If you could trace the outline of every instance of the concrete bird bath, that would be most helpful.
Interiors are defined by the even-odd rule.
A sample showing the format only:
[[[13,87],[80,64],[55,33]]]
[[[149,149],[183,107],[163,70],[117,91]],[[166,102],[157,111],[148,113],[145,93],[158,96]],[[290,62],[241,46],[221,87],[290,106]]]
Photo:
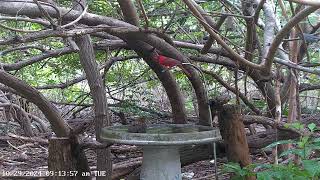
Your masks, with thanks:
[[[204,126],[181,124],[165,124],[161,125],[153,125],[147,126],[146,133],[128,133],[128,126],[117,126],[104,128],[102,132],[102,139],[109,143],[125,144],[143,146],[143,159],[140,177],[143,180],[181,180],[181,166],[179,150],[179,146],[195,144],[211,143],[221,139],[219,129]]]

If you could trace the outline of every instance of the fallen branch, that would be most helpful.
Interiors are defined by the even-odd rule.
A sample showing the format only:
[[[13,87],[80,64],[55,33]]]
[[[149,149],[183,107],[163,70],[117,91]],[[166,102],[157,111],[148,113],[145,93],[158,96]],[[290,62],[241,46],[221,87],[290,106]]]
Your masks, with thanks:
[[[8,137],[12,137],[11,138],[20,140],[28,142],[34,142],[38,143],[42,145],[48,145],[48,140],[37,137],[31,137],[33,138],[28,137],[20,136],[10,133],[8,133]]]

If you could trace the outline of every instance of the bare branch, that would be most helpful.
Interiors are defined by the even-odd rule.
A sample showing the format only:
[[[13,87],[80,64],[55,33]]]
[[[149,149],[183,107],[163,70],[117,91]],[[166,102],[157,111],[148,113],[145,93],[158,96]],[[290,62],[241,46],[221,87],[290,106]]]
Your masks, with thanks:
[[[310,14],[320,8],[320,4],[319,6],[316,6],[308,7],[297,14],[281,29],[274,39],[274,40],[271,45],[265,60],[263,69],[263,73],[266,75],[270,74],[272,66],[273,60],[274,62],[274,57],[277,51],[279,46],[283,40],[283,39],[287,34],[290,30],[292,28],[305,18]]]
[[[192,0],[184,0],[185,3],[189,8],[194,15],[210,35],[228,52],[233,56],[234,60],[238,60],[239,62],[252,68],[257,69],[259,70],[263,68],[262,66],[248,61],[241,56],[225,43],[220,37],[211,27],[206,21],[199,11],[194,7],[195,2]]]

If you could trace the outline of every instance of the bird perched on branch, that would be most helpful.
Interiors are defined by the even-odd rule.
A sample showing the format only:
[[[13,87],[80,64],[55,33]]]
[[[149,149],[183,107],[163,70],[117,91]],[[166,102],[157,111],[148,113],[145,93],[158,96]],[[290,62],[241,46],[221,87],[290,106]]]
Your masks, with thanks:
[[[155,48],[153,48],[151,52],[151,54],[152,60],[153,60],[163,66],[164,66],[169,69],[173,68],[177,66],[178,67],[189,77],[191,76],[189,72],[183,67],[183,63],[182,62],[172,58],[162,55],[157,52]]]
[[[146,123],[146,119],[144,117],[140,117],[134,121],[133,122],[130,126],[129,124],[128,131],[128,132],[133,133],[146,133],[147,126]]]

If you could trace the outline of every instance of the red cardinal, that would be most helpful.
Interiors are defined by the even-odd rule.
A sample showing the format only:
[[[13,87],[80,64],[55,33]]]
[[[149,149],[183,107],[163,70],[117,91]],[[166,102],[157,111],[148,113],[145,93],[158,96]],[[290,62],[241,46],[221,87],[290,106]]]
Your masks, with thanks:
[[[169,69],[173,68],[177,66],[188,76],[190,76],[190,74],[183,66],[182,62],[179,61],[175,59],[158,54],[155,49],[154,49],[152,53],[152,59],[157,62],[161,65],[167,67]]]

